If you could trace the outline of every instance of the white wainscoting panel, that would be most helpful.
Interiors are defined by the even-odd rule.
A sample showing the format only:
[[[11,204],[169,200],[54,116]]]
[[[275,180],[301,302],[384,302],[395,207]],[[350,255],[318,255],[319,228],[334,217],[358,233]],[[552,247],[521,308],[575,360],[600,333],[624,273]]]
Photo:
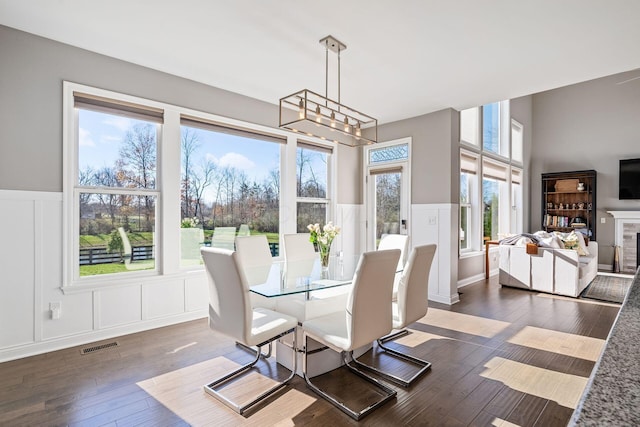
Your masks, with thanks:
[[[0,249],[0,362],[100,340],[189,320],[206,317],[208,296],[204,271],[194,271],[175,274],[169,278],[160,276],[141,279],[139,283],[125,285],[114,280],[114,287],[62,294],[63,243],[62,239],[63,213],[63,193],[0,190],[0,234],[2,238]],[[60,319],[51,319],[50,302],[60,302],[61,314]]]
[[[134,286],[119,287],[100,290],[95,292],[96,303],[97,323],[97,328],[107,328],[136,322],[142,320],[142,308],[141,285],[132,285]]]
[[[412,220],[411,228],[411,244],[412,248],[416,246],[435,243],[437,247],[430,274],[429,285],[429,300],[451,305],[459,301],[457,289],[457,246],[453,244],[457,236],[453,235],[458,227],[452,228],[452,224],[457,223],[457,212],[456,205],[448,204],[421,204],[412,206],[411,216]]]
[[[173,279],[173,280],[144,285],[142,289],[143,307],[143,319],[153,319],[168,316],[172,316],[183,312],[185,308],[185,297],[184,284],[182,279]]]
[[[185,311],[189,312],[196,311],[203,311],[208,313],[208,301],[209,297],[207,280],[204,271],[198,274],[192,273],[185,279]]]
[[[13,199],[7,194],[0,199],[0,225],[1,229],[0,264],[0,347],[10,347],[34,342],[34,304],[35,292],[33,284],[35,279],[35,270],[34,253],[36,249],[34,215],[35,201],[19,198]]]

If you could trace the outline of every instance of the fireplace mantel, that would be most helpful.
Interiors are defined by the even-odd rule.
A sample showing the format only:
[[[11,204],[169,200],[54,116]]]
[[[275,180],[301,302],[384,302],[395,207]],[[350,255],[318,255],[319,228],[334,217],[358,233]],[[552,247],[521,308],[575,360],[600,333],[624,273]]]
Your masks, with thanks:
[[[638,236],[640,236],[640,210],[634,211],[611,210],[606,212],[613,216],[615,221],[615,245],[621,248],[620,264],[621,272],[627,273],[631,273],[635,272],[638,266]]]
[[[613,210],[609,211],[605,211],[614,217],[616,219],[640,219],[640,210],[636,211],[626,211]]]

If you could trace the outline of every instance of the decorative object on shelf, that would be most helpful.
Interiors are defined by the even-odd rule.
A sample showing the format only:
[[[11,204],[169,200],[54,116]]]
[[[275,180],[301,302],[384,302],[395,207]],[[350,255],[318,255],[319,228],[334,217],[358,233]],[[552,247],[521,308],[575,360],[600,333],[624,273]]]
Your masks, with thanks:
[[[579,230],[591,240],[596,240],[596,226],[597,176],[596,170],[581,170],[568,172],[553,172],[541,174],[542,182],[542,223],[544,231],[556,231],[567,232],[573,230]]]
[[[328,271],[329,261],[331,244],[334,239],[340,232],[340,228],[333,225],[334,224],[330,221],[321,228],[319,224],[309,224],[307,227],[310,233],[310,240],[318,249],[320,256],[322,271],[322,276],[326,278]]]
[[[346,45],[329,35],[319,41],[325,48],[326,63],[325,82],[325,96],[305,89],[280,99],[279,106],[279,127],[337,143],[354,147],[372,144],[377,142],[377,119],[374,118],[341,104],[340,95],[340,53],[346,49]],[[337,54],[337,101],[328,98],[328,72],[329,50]]]

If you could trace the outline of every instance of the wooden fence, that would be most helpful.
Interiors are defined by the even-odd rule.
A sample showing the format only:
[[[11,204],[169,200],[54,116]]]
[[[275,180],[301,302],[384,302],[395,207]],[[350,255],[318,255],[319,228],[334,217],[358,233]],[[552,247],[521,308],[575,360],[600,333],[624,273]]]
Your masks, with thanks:
[[[112,263],[122,262],[122,255],[118,253],[109,253],[106,247],[95,247],[93,248],[84,248],[79,250],[79,265],[90,265]],[[142,246],[132,246],[132,261],[146,260],[154,257],[152,245],[146,245]]]
[[[107,251],[107,247],[94,247],[92,248],[84,248],[79,250],[79,265],[91,265],[122,262],[122,256],[118,253],[110,253]],[[136,261],[152,259],[154,258],[153,247],[152,245],[146,245],[142,246],[132,246],[132,257],[131,261]],[[279,243],[269,243],[269,246],[272,256],[275,257],[279,255]],[[205,246],[211,246],[208,241]]]

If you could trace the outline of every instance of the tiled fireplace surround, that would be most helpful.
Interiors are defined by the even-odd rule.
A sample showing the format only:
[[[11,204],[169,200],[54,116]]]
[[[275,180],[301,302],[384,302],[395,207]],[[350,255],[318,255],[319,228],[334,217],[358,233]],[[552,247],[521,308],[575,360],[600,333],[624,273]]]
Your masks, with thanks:
[[[614,217],[615,221],[615,245],[620,247],[621,251],[619,260],[620,266],[620,272],[625,273],[635,273],[637,268],[637,257],[638,233],[640,233],[640,211],[606,211]]]

